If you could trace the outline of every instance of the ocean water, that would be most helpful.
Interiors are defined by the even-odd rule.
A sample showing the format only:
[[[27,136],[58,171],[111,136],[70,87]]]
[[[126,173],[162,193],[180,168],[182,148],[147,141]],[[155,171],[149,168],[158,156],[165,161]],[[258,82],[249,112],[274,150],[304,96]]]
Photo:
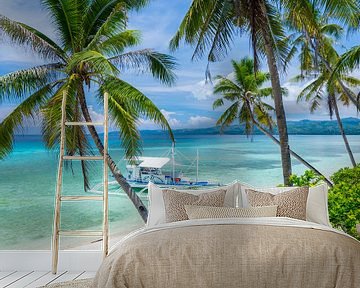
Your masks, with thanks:
[[[45,149],[39,136],[18,136],[16,142],[13,153],[0,163],[0,249],[50,249],[53,215],[57,162],[57,151],[49,151]],[[259,187],[274,186],[282,182],[282,178],[279,148],[264,136],[254,136],[251,141],[242,135],[204,136],[178,136],[176,145],[178,163],[187,164],[196,157],[197,148],[200,156],[199,179],[218,181],[225,184],[231,182],[236,179]],[[291,147],[326,175],[330,175],[342,167],[349,166],[349,160],[340,136],[298,136],[290,136]],[[72,229],[86,229],[100,227],[101,223],[102,208],[100,203],[91,202],[87,203],[64,203],[62,209],[62,227]],[[127,198],[114,195],[110,197],[110,224],[111,234],[124,233],[142,226],[142,221],[132,204]],[[171,144],[165,137],[154,133],[143,137],[144,156],[162,156],[169,151]],[[72,167],[68,167],[65,174],[63,188],[63,193],[68,195],[83,194],[83,182],[78,163],[74,163]],[[123,154],[117,135],[110,135],[110,153],[114,160],[119,161],[119,165],[123,171],[125,164],[122,160]],[[101,181],[102,175],[102,165],[98,163],[91,166],[91,185],[95,185]],[[348,136],[356,159],[360,162],[360,136]],[[91,239],[82,238],[75,240],[65,240],[61,242],[63,248],[88,243]],[[307,168],[293,159],[293,173],[301,173]],[[195,177],[195,167],[184,167],[182,171],[187,175]],[[181,153],[187,157],[180,157]]]

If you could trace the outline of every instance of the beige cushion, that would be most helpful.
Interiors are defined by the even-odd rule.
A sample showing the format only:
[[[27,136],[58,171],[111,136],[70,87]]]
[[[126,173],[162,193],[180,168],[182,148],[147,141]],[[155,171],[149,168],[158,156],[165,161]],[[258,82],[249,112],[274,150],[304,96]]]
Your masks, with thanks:
[[[149,181],[148,188],[149,203],[148,210],[149,208],[149,213],[146,226],[152,227],[166,222],[165,213],[165,207],[163,197],[163,190],[166,190],[150,182]],[[238,194],[239,188],[240,190],[238,182],[234,182],[225,186],[202,189],[186,190],[184,192],[195,195],[217,191],[220,189],[226,190],[226,194],[223,206],[232,207],[236,207],[236,201]],[[185,190],[175,190],[181,192]]]
[[[216,218],[239,218],[262,217],[275,217],[277,213],[277,205],[271,206],[256,207],[244,208],[218,207],[203,206],[185,205],[185,209],[189,219],[193,219]]]
[[[328,208],[328,186],[325,182],[316,186],[310,187],[307,201],[306,214],[306,221],[308,221],[324,225],[331,227],[329,219]],[[270,193],[276,195],[288,191],[292,190],[298,187],[283,187],[263,188],[253,187],[247,184],[239,183],[240,188],[238,198],[238,207],[249,207],[249,205],[246,194],[246,189],[250,189],[262,192]]]
[[[213,206],[217,206],[219,207],[224,205],[224,201],[226,192],[225,190],[220,190],[212,192],[195,195],[187,193],[170,190],[163,190],[163,196],[165,207],[165,212],[166,222],[172,222],[185,220],[189,220],[184,206],[187,205]]]
[[[302,220],[306,220],[306,210],[307,200],[309,189],[308,187],[299,187],[286,192],[280,193],[276,195],[269,193],[261,192],[250,189],[246,189],[247,198],[251,206],[263,206],[278,205],[277,216],[282,217],[288,217]]]

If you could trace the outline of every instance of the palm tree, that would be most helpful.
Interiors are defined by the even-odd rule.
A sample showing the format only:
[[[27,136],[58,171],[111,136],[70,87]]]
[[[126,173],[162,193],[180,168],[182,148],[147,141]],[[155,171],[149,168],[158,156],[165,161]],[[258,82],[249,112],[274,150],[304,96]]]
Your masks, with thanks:
[[[352,165],[355,167],[356,163],[347,138],[340,115],[338,105],[339,100],[346,105],[350,104],[349,94],[356,98],[355,93],[348,87],[360,85],[360,80],[344,73],[338,73],[337,77],[332,77],[323,62],[318,63],[318,56],[320,53],[325,61],[333,66],[339,60],[339,55],[334,47],[335,41],[341,38],[343,31],[342,27],[335,23],[328,24],[326,19],[319,16],[319,30],[321,34],[322,45],[317,47],[316,52],[312,49],[308,35],[304,32],[299,35],[296,33],[289,36],[289,39],[292,39],[293,46],[289,54],[288,60],[300,50],[299,57],[301,69],[301,74],[294,79],[297,81],[302,81],[305,79],[313,79],[301,92],[298,96],[298,101],[305,100],[310,102],[310,111],[313,112],[319,108],[325,97],[330,114],[331,119],[334,112],[339,126],[339,130],[341,134]],[[346,88],[347,94],[343,88]]]
[[[278,66],[279,53],[276,52],[282,50],[278,44],[278,38],[284,37],[284,32],[279,21],[280,18],[275,8],[266,0],[249,1],[245,0],[224,1],[210,0],[193,0],[192,4],[181,24],[177,33],[171,41],[170,48],[174,49],[180,46],[180,40],[184,38],[187,43],[195,46],[193,58],[201,57],[208,48],[208,61],[213,62],[221,59],[226,55],[234,37],[238,31],[248,31],[251,36],[251,40],[254,53],[254,59],[255,71],[258,65],[258,52],[265,53],[267,57],[274,98],[277,123],[279,134],[284,184],[288,186],[291,173],[291,162],[285,113],[283,105]]]
[[[295,44],[303,46],[300,54],[303,58],[299,60],[304,66],[303,68],[308,71],[319,68],[320,62],[329,75],[331,73],[331,78],[335,78],[342,91],[342,94],[360,110],[360,103],[355,94],[347,87],[338,71],[334,71],[336,67],[336,62],[328,58],[337,58],[340,56],[332,46],[331,36],[338,40],[343,33],[343,28],[338,24],[334,23],[328,24],[330,19],[334,19],[336,23],[339,22],[338,18],[339,14],[332,11],[326,12],[316,8],[317,1],[308,1],[308,10],[307,17],[300,17],[297,11],[290,11],[285,16],[286,22],[289,28],[294,30],[299,33],[298,38],[294,40]],[[355,15],[350,2],[348,15],[343,15],[340,19],[342,24],[347,24],[351,28],[357,28],[360,20],[358,11]],[[289,54],[292,57],[298,50],[293,48]],[[358,9],[360,2],[354,2],[356,9]],[[347,51],[346,55],[351,55],[352,51]],[[346,13],[345,9],[342,13]]]
[[[141,143],[137,125],[141,117],[147,117],[169,131],[170,137],[173,141],[173,135],[166,119],[154,103],[141,92],[120,78],[121,73],[125,73],[126,69],[133,69],[144,72],[148,71],[163,83],[170,85],[176,80],[173,71],[175,64],[173,57],[148,49],[132,51],[127,50],[140,42],[140,35],[138,31],[126,30],[128,10],[141,8],[147,1],[122,0],[110,1],[106,0],[78,1],[54,0],[43,0],[42,4],[51,17],[58,37],[57,41],[51,39],[39,31],[25,24],[0,16],[0,30],[12,43],[29,48],[44,60],[45,64],[27,69],[17,71],[0,77],[0,101],[6,100],[21,103],[0,123],[0,160],[9,154],[13,147],[15,131],[23,126],[24,119],[41,115],[43,140],[48,148],[55,148],[59,142],[62,94],[65,90],[67,94],[66,115],[72,121],[83,121],[92,122],[86,97],[86,90],[95,89],[96,100],[101,104],[105,90],[109,94],[109,111],[112,122],[120,129],[121,142],[127,158],[138,155],[141,149]],[[85,129],[77,126],[66,128],[66,140],[67,154],[72,155],[76,154],[85,155],[91,152]],[[108,165],[115,178],[134,204],[144,221],[147,219],[147,209],[141,200],[131,188],[109,155]],[[103,156],[103,145],[94,126],[88,126],[88,130],[99,151]],[[88,189],[88,166],[82,162],[82,172],[84,176],[84,188]]]
[[[213,104],[214,109],[221,107],[229,103],[229,105],[219,118],[217,124],[223,130],[230,125],[236,120],[245,125],[245,132],[248,136],[252,134],[254,125],[275,143],[280,146],[280,141],[272,135],[272,130],[274,123],[270,114],[275,109],[263,101],[265,97],[271,96],[272,92],[272,88],[268,87],[262,87],[270,78],[269,73],[258,71],[255,74],[253,69],[254,61],[248,58],[245,58],[237,62],[233,60],[232,64],[234,71],[231,75],[231,77],[217,76],[214,88],[214,95],[220,95],[220,98],[216,99]],[[330,186],[333,184],[313,166],[296,153],[290,150],[291,155],[319,175],[321,175]],[[286,90],[282,89],[282,93],[286,95]]]
[[[279,75],[279,67],[283,59],[286,48],[283,41],[285,32],[276,8],[281,6],[283,11],[292,11],[300,18],[306,19],[310,13],[308,0],[279,0],[275,1],[265,0],[228,0],[224,1],[212,0],[193,0],[191,6],[180,25],[179,29],[170,44],[170,48],[174,49],[178,48],[182,39],[187,43],[194,46],[193,58],[202,57],[208,50],[208,61],[213,62],[219,60],[226,55],[232,44],[235,37],[243,32],[248,32],[250,36],[255,60],[255,68],[257,68],[258,54],[266,55],[273,91],[277,124],[279,133],[281,155],[282,161],[284,184],[289,184],[289,177],[291,173],[291,163],[287,127]],[[359,9],[357,0],[320,0],[315,2],[318,9],[326,13],[333,15],[342,20],[347,19],[352,15],[358,15]],[[308,27],[313,24],[308,20]]]

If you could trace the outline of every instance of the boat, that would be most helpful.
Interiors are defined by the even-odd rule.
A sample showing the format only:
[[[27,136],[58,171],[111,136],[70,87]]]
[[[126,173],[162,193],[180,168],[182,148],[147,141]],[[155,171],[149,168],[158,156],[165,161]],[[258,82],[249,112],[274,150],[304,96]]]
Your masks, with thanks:
[[[175,147],[173,146],[163,157],[149,157],[141,156],[128,159],[122,159],[126,161],[126,172],[123,174],[132,188],[138,192],[142,193],[146,193],[149,182],[156,184],[162,188],[192,189],[196,189],[202,187],[208,187],[221,186],[220,182],[208,180],[204,181],[199,180],[199,153],[197,149],[196,160],[191,160],[177,150],[175,154]],[[109,194],[117,195],[121,194],[125,195],[119,185],[116,181],[109,181]],[[184,168],[190,168],[196,166],[196,175],[192,178],[186,175],[183,171]],[[188,165],[180,164],[175,161],[175,156],[176,154],[180,155],[191,163]],[[102,183],[99,183],[88,191],[92,193],[102,193]],[[183,169],[177,169],[177,167],[181,167]]]

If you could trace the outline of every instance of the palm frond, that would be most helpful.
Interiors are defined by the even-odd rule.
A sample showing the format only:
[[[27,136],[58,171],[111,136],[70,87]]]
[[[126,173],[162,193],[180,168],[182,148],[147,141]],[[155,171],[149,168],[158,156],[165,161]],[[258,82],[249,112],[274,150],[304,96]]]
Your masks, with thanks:
[[[87,0],[41,0],[42,4],[49,12],[50,17],[56,29],[59,33],[59,36],[65,51],[68,52],[70,51],[74,53],[81,51],[84,41],[83,20],[82,22],[83,15],[85,15],[87,4]]]
[[[341,38],[344,31],[343,27],[335,23],[329,23],[331,24],[326,24],[322,26],[320,31],[325,34],[327,34],[335,38],[336,39],[340,39],[340,36]]]
[[[114,56],[118,55],[124,52],[125,49],[139,44],[140,42],[140,32],[136,30],[127,30],[123,32],[122,32],[111,37],[98,44],[94,49],[107,56],[107,57]]]
[[[235,94],[239,94],[243,92],[243,89],[235,83],[229,79],[225,78],[226,77],[220,78],[222,77],[217,77],[218,82],[215,84],[213,92],[215,94],[231,94],[231,95]]]
[[[154,77],[158,79],[163,83],[167,85],[173,85],[176,79],[176,76],[173,71],[177,65],[173,57],[162,53],[156,52],[150,49],[144,49],[142,50],[134,51],[126,53],[116,56],[108,58],[108,60],[115,64],[122,71],[126,69],[133,69],[139,72],[151,72]]]
[[[60,63],[52,63],[33,67],[28,69],[20,70],[1,76],[0,77],[0,103],[6,99],[10,101],[16,100],[23,99],[28,96],[35,91],[49,83],[59,79],[59,76],[62,76],[59,70],[64,66]]]
[[[102,43],[103,38],[108,39],[125,30],[127,22],[126,12],[124,3],[120,2],[113,9],[109,15],[96,32],[95,35],[92,35],[90,43],[87,45],[87,49],[91,50],[95,48],[101,41]]]
[[[87,7],[86,11],[83,16],[83,24],[85,31],[85,38],[89,40],[86,44],[86,47],[88,44],[109,16],[113,11],[116,6],[120,4],[124,6],[126,10],[138,10],[146,5],[150,0],[110,0],[112,1],[106,0],[92,0]]]
[[[359,46],[355,46],[343,54],[341,56],[333,72],[332,78],[335,74],[340,74],[346,71],[350,71],[360,66],[360,44]]]
[[[132,111],[128,110],[126,104],[123,106],[120,104],[110,95],[109,100],[109,109],[111,117],[116,125],[120,130],[120,134],[121,144],[125,151],[125,157],[128,159],[132,159],[132,158],[140,155],[142,146],[141,139],[139,132],[137,128],[139,121],[137,113],[133,115]]]
[[[77,71],[77,68],[82,67],[86,67],[91,73],[96,74],[102,77],[106,75],[117,75],[119,71],[104,55],[96,51],[91,50],[87,51],[83,51],[78,53],[73,54],[67,65],[66,70],[70,75],[73,71]]]
[[[30,47],[32,51],[42,58],[46,60],[53,60],[57,61],[66,59],[66,54],[61,47],[60,47],[53,41],[45,35],[39,31],[25,24],[11,20],[3,15],[0,15],[0,32],[8,37],[11,41],[11,42],[24,47]]]
[[[236,102],[234,103],[224,111],[217,121],[216,125],[220,125],[221,129],[220,127],[221,132],[225,130],[224,129],[233,123],[234,121],[238,116],[239,105],[238,102]]]
[[[220,98],[216,99],[213,103],[213,108],[215,111],[215,109],[223,106],[224,104],[224,100],[223,98]]]
[[[140,115],[152,121],[156,124],[160,125],[164,130],[168,131],[170,138],[173,142],[175,141],[173,133],[169,124],[166,118],[153,102],[141,92],[137,89],[128,83],[124,81],[114,77],[108,77],[104,82],[100,88],[99,96],[105,94],[103,93],[108,92],[110,96],[118,104],[123,107],[127,107],[127,109],[133,111],[133,115]]]
[[[15,108],[0,124],[0,159],[2,159],[10,153],[13,149],[13,145],[14,135],[19,128],[23,128],[23,123],[26,119],[30,118],[34,118],[39,109],[45,102],[50,96],[53,89],[53,84],[48,84],[30,96]]]

